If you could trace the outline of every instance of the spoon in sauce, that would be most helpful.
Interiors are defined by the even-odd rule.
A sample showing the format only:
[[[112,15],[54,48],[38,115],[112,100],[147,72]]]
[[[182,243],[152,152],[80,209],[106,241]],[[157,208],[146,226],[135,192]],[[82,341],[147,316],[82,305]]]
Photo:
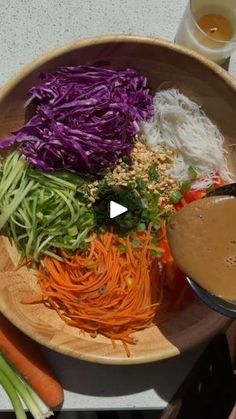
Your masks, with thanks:
[[[236,182],[222,187],[210,193],[202,200],[194,202],[185,207],[174,216],[168,228],[167,234],[169,243],[175,260],[178,265],[186,275],[187,281],[199,298],[211,308],[224,315],[231,318],[236,318]]]

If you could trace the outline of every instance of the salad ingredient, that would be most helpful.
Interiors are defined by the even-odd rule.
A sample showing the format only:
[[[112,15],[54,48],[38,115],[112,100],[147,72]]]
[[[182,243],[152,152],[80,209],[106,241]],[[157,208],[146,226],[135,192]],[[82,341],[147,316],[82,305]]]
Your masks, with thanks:
[[[93,207],[95,213],[96,223],[98,232],[106,230],[113,226],[113,231],[121,235],[127,234],[132,230],[140,231],[140,225],[144,225],[143,231],[152,223],[151,233],[156,234],[156,230],[159,230],[162,222],[170,217],[173,209],[169,202],[163,205],[163,199],[160,205],[160,194],[149,191],[147,183],[142,180],[144,179],[137,178],[136,181],[131,183],[126,186],[108,186],[107,182],[102,184],[101,190]],[[114,218],[110,219],[110,211],[109,209],[111,200],[115,200],[128,209],[128,211]],[[170,197],[178,192],[173,192]],[[171,203],[179,202],[177,200]]]
[[[151,249],[158,249],[156,245],[152,244],[152,237],[149,230],[141,233],[136,233],[131,237],[127,236],[122,238],[111,232],[107,232],[99,236],[94,236],[88,253],[84,254],[79,250],[73,257],[63,252],[64,262],[51,258],[45,258],[39,274],[39,280],[41,288],[41,293],[23,302],[28,303],[44,302],[56,310],[58,314],[67,324],[77,327],[95,337],[99,333],[109,337],[113,342],[118,339],[122,341],[129,357],[130,353],[127,343],[135,343],[135,339],[131,334],[136,331],[141,330],[151,325],[161,301],[163,283],[160,279],[160,273],[158,264],[152,265],[152,258],[150,253]],[[133,247],[131,242],[137,238],[141,245]]]
[[[119,234],[127,234],[130,230],[135,229],[139,222],[142,215],[143,207],[140,197],[130,185],[125,186],[117,186],[109,187],[108,185],[106,189],[103,188],[99,194],[94,206],[95,215],[96,219],[96,226],[105,229],[112,225]],[[109,207],[112,200],[128,208],[127,212],[116,217],[111,219]]]
[[[176,190],[175,192],[174,190],[170,196],[170,202],[174,204],[176,204],[181,201],[181,200],[183,197],[183,196],[179,190]]]
[[[194,180],[197,179],[197,178],[199,175],[197,171],[193,166],[189,166],[188,168],[188,172],[190,180]]]
[[[173,178],[181,182],[193,179],[193,170],[189,171],[189,167],[194,168],[196,176],[199,172],[199,174],[192,187],[196,189],[200,189],[207,188],[213,184],[215,174],[218,173],[223,180],[227,182],[231,181],[231,176],[227,167],[223,145],[224,138],[215,124],[206,115],[201,106],[191,100],[175,89],[170,89],[157,92],[154,98],[155,113],[152,120],[143,123],[143,131],[149,147],[157,152],[160,146],[165,147],[177,155],[173,166],[168,172]]]
[[[132,69],[117,71],[110,69],[82,65],[75,67],[61,67],[54,73],[45,74],[41,75],[42,82],[30,90],[30,97],[25,106],[35,105],[35,114],[29,122],[8,139],[0,143],[0,148],[7,147],[15,143],[19,144],[20,150],[25,156],[30,164],[45,171],[69,171],[83,173],[91,173],[99,176],[109,167],[115,165],[121,157],[130,153],[132,148],[132,139],[139,131],[139,122],[148,120],[153,114],[153,100],[148,87],[146,78],[138,74],[136,70]]]
[[[89,241],[89,233],[94,224],[93,212],[82,203],[80,199],[80,194],[77,190],[77,186],[81,179],[75,174],[56,173],[57,175],[42,172],[30,166],[17,151],[8,156],[2,168],[2,176],[0,182],[0,229],[13,241],[17,248],[21,253],[21,259],[31,259],[38,262],[43,255],[56,255],[54,248],[64,248],[73,251],[79,246],[86,246]]]
[[[5,374],[0,370],[0,383],[8,395],[9,398],[12,404],[16,417],[16,419],[27,419],[26,413],[25,412],[20,398],[14,386]]]
[[[22,173],[25,169],[27,165],[24,159],[14,153],[8,157],[5,162],[1,168],[0,189],[0,211],[0,231],[18,207],[20,203],[24,198],[30,191],[34,185],[34,181],[27,182],[22,175]],[[12,188],[16,188],[12,196],[11,200],[5,200],[5,199],[9,190],[12,192]]]
[[[4,316],[0,314],[0,351],[6,358],[16,369],[23,378],[32,388],[49,408],[55,408],[63,403],[63,390],[60,384],[55,378],[53,373],[47,364],[46,360],[40,350],[37,344],[26,336],[10,323]]]
[[[170,200],[170,194],[181,186],[166,173],[170,169],[173,162],[173,157],[172,152],[168,152],[160,148],[157,153],[152,151],[137,137],[129,159],[124,159],[111,171],[101,180],[92,182],[87,186],[87,193],[89,197],[90,205],[95,204],[95,210],[97,205],[97,199],[103,194],[108,193],[112,194],[117,187],[130,188],[141,200],[146,213],[149,203],[152,193],[156,201],[153,205],[158,212],[169,211],[173,211],[173,206]],[[108,207],[104,209],[104,217],[107,221],[106,225],[111,224],[109,219],[109,211]],[[154,221],[153,218],[147,218],[145,215],[145,227],[150,221]],[[131,207],[119,197],[117,202],[122,202],[124,206]],[[126,218],[129,218],[130,214],[126,214]],[[141,215],[140,216],[140,223],[142,222]],[[137,227],[135,222],[135,228]]]
[[[37,403],[36,400],[32,395],[33,390],[29,391],[30,386],[23,380],[6,360],[0,353],[0,383],[6,391],[11,401],[16,414],[16,417],[20,419],[27,419],[21,401],[22,400],[29,411],[35,419],[42,419],[47,418],[53,414],[43,402],[38,398]]]
[[[160,147],[157,151],[150,150],[145,143],[145,139],[141,136],[140,140],[136,139],[131,155],[131,162],[127,163],[124,161],[120,162],[113,170],[113,171],[104,176],[109,186],[118,185],[126,185],[130,183],[135,185],[138,180],[145,183],[147,190],[154,193],[160,193],[161,195],[160,199],[164,201],[168,200],[169,195],[174,189],[178,188],[178,183],[165,173],[171,169],[174,159],[173,153]]]
[[[183,181],[181,184],[181,189],[184,193],[185,192],[191,189],[191,186],[192,182],[190,181]]]
[[[160,176],[157,164],[152,164],[149,166],[148,175],[150,180],[154,180],[158,181],[160,180]]]
[[[212,294],[228,300],[236,301],[236,283],[235,279],[236,265],[236,256],[235,251],[236,239],[236,226],[235,221],[236,205],[236,201],[235,197],[229,196],[211,196],[191,203],[183,208],[181,211],[174,215],[172,220],[168,227],[168,239],[174,257],[180,269],[188,275],[202,287]]]
[[[77,327],[95,337],[98,333],[103,334],[111,339],[114,347],[116,340],[121,340],[124,344],[127,355],[132,356],[128,344],[133,344],[137,342],[132,333],[136,331],[144,329],[155,322],[156,315],[162,319],[170,312],[178,311],[187,302],[192,301],[194,297],[192,290],[186,283],[185,276],[178,268],[173,259],[166,237],[166,226],[164,222],[154,238],[150,233],[151,224],[148,231],[143,228],[141,232],[131,234],[123,238],[119,237],[113,233],[105,233],[101,236],[95,236],[91,243],[90,251],[85,255],[78,251],[76,255],[71,256],[62,251],[64,262],[51,258],[46,258],[40,272],[40,279],[41,293],[28,298],[24,303],[31,304],[43,302],[56,310],[59,316],[68,324]]]

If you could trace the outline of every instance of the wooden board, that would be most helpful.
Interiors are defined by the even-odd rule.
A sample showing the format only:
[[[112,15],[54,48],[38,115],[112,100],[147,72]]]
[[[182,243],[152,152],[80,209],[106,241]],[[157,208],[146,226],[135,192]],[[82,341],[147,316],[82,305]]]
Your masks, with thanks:
[[[228,163],[233,173],[236,174],[236,162],[233,144],[236,144],[236,82],[230,75],[217,65],[196,54],[171,43],[152,38],[129,36],[109,36],[79,41],[48,53],[23,69],[0,91],[0,139],[4,138],[23,124],[27,116],[23,107],[28,89],[38,81],[39,74],[43,71],[52,71],[61,65],[95,64],[97,62],[110,62],[115,69],[134,67],[147,76],[149,84],[152,88],[175,86],[200,104],[208,114],[219,126],[225,137],[225,145],[229,152]],[[5,238],[0,237],[0,310],[18,327],[28,335],[45,346],[77,358],[95,362],[115,364],[125,364],[150,362],[174,356],[210,338],[229,324],[230,320],[212,311],[197,300],[179,313],[169,317],[168,320],[136,334],[139,343],[131,348],[132,356],[127,358],[122,345],[118,343],[115,350],[109,340],[101,336],[94,339],[87,335],[82,335],[76,328],[65,325],[55,312],[41,304],[33,305],[25,305],[21,303],[22,299],[33,294],[38,288],[36,275],[24,267],[16,272],[16,252]]]

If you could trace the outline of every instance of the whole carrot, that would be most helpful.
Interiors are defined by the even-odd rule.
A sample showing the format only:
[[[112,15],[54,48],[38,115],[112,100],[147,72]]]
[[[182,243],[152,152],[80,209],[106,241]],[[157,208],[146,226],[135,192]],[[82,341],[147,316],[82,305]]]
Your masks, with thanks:
[[[63,404],[64,396],[62,387],[55,377],[53,373],[48,365],[46,360],[39,348],[37,344],[25,335],[12,324],[0,313],[0,351],[16,369],[33,389],[47,406],[52,409]]]

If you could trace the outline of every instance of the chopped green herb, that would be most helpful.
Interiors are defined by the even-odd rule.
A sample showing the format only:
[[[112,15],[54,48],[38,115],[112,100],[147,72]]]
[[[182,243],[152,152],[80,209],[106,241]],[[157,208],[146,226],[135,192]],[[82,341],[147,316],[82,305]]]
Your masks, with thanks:
[[[103,192],[107,190],[108,188],[109,190],[109,186],[108,183],[106,179],[103,179],[99,181],[98,189]]]
[[[130,155],[126,155],[122,157],[122,161],[126,164],[128,165],[132,165],[132,157]]]
[[[160,175],[159,173],[157,163],[156,165],[155,163],[150,166],[149,165],[148,174],[150,179],[153,180],[159,181],[160,179]]]
[[[138,248],[139,247],[141,242],[140,241],[139,239],[133,239],[132,242],[132,247],[134,248]]]
[[[119,234],[123,235],[127,234],[130,230],[135,229],[140,220],[142,213],[142,209],[143,209],[141,200],[137,192],[128,185],[126,186],[110,186],[104,191],[100,191],[98,198],[93,208],[95,212],[96,220],[96,225],[100,231],[100,227],[108,226],[112,225]],[[111,200],[115,201],[128,208],[128,211],[112,219],[110,217],[110,213],[109,208]]]
[[[170,195],[170,201],[172,204],[176,204],[179,203],[183,196],[179,190],[177,190],[173,192]]]
[[[151,253],[151,255],[153,258],[160,257],[164,254],[163,253],[162,249],[158,249],[160,248],[156,249],[152,249],[150,253]]]
[[[136,178],[137,191],[138,190],[140,192],[145,192],[147,191],[147,187],[145,181],[141,178]]]
[[[143,209],[140,221],[141,222],[145,223],[145,225],[147,225],[151,222],[159,228],[160,224],[160,209],[158,205],[159,197],[160,197],[159,193],[151,193],[149,191],[142,195],[142,201]]]
[[[146,227],[145,223],[139,223],[136,228],[136,229],[138,232],[142,232],[145,231]]]
[[[99,288],[99,292],[101,295],[106,293],[107,287],[108,286],[104,285]]]
[[[173,213],[170,211],[166,211],[162,216],[165,220],[167,224],[170,223],[171,220],[173,216]]]
[[[128,251],[128,247],[124,245],[120,245],[119,244],[118,249],[121,253],[127,253]]]
[[[153,227],[155,230],[159,230],[161,226],[161,222],[159,217],[158,220],[155,221],[153,225]]]
[[[156,245],[160,242],[161,238],[161,237],[156,236],[155,238],[154,236],[151,242],[151,244],[155,246]]]
[[[189,181],[183,181],[181,185],[181,190],[186,191],[190,190],[191,188],[191,182]]]
[[[195,180],[198,176],[198,172],[197,171],[193,166],[189,166],[188,169],[188,173],[191,180]]]

